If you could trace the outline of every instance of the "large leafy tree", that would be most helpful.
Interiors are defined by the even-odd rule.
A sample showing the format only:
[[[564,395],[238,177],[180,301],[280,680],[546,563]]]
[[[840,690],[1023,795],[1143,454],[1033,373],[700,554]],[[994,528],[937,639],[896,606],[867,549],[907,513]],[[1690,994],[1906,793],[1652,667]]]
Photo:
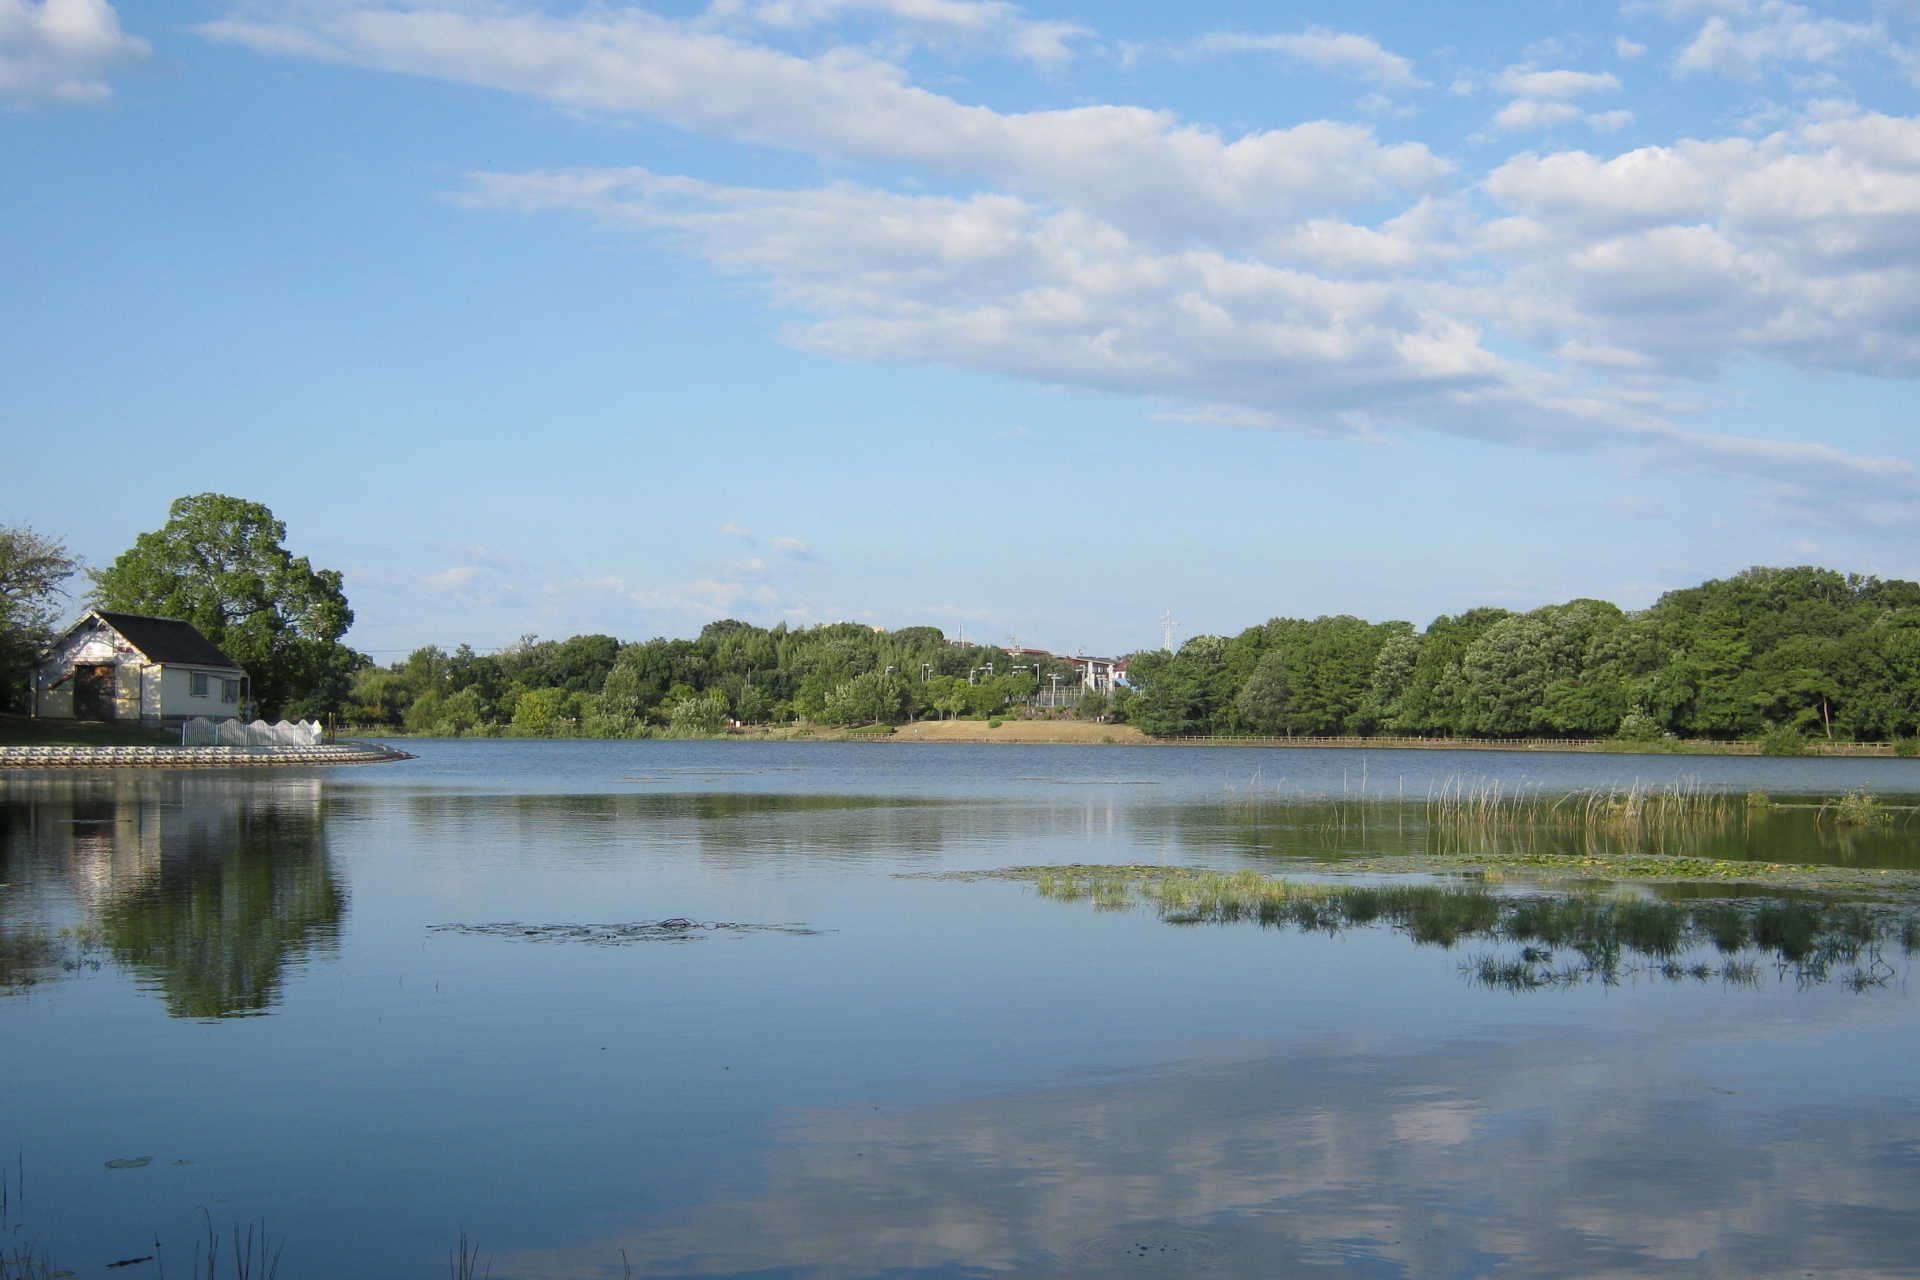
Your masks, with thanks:
[[[164,528],[143,535],[108,568],[91,572],[97,607],[187,620],[248,671],[260,713],[269,716],[313,716],[339,709],[355,672],[366,661],[339,641],[353,621],[339,571],[313,569],[307,557],[295,557],[283,546],[287,528],[264,505],[210,492],[175,500]]]
[[[25,687],[25,676],[35,658],[52,639],[52,627],[58,616],[65,583],[81,566],[58,539],[38,534],[28,526],[0,526],[0,705],[16,705]]]

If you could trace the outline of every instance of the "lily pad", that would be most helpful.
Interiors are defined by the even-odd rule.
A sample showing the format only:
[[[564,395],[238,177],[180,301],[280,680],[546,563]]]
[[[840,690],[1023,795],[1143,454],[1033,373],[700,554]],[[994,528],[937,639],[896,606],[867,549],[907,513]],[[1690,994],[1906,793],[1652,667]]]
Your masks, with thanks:
[[[109,1169],[130,1169],[143,1167],[151,1163],[151,1157],[144,1156],[130,1159],[116,1159],[105,1162],[105,1167]]]

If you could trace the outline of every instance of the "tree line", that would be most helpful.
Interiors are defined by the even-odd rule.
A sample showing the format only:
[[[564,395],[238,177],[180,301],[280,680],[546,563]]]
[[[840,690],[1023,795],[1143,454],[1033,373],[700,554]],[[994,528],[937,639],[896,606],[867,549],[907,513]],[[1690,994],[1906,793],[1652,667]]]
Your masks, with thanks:
[[[1862,740],[1910,739],[1920,733],[1920,584],[1813,568],[1759,568],[1666,594],[1642,612],[1587,598],[1524,612],[1485,607],[1435,619],[1426,627],[1348,617],[1276,618],[1232,636],[1196,635],[1175,651],[1131,654],[1124,687],[1083,697],[1073,713],[1131,723],[1152,736],[1218,735],[1749,739],[1771,735]],[[718,620],[692,638],[623,642],[607,634],[522,642],[496,653],[428,646],[384,667],[342,642],[353,618],[341,576],[285,549],[285,527],[265,506],[214,493],[177,499],[165,523],[103,569],[88,570],[90,605],[189,620],[249,671],[261,715],[318,717],[418,733],[623,737],[712,734],[735,723],[859,725],[931,717],[1019,714],[1041,689],[1077,687],[1078,670],[1060,658],[949,643],[936,627],[883,630],[848,622],[792,629]],[[0,694],[17,707],[31,660],[52,639],[68,581],[83,568],[58,539],[0,525]]]
[[[345,712],[355,723],[392,726],[423,734],[625,737],[712,735],[731,723],[863,725],[928,717],[991,716],[1024,706],[1041,688],[1076,688],[1080,675],[1066,661],[987,646],[955,646],[935,627],[913,627],[889,631],[849,622],[788,630],[728,620],[707,624],[695,639],[663,639],[623,644],[610,635],[580,635],[560,642],[527,638],[498,654],[422,647],[400,662],[359,672]],[[1075,710],[1082,716],[1106,712],[1105,699],[1085,698]]]
[[[1172,653],[1135,654],[1127,678],[1137,691],[1129,717],[1149,734],[1394,735],[1488,739],[1530,737],[1755,739],[1772,733],[1860,740],[1909,739],[1920,729],[1920,584],[1811,568],[1759,568],[1666,594],[1645,611],[1627,612],[1603,600],[1582,599],[1520,613],[1486,607],[1436,619],[1422,632],[1405,622],[1369,623],[1356,618],[1275,619],[1230,638],[1197,635]]]

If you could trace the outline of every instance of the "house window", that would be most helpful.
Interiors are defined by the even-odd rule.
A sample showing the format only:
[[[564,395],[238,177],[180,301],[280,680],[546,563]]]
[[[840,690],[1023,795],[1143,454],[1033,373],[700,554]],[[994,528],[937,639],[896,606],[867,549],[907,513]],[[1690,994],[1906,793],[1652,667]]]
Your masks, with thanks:
[[[209,693],[209,677],[206,672],[190,672],[190,695],[197,697],[206,697]]]
[[[221,679],[221,702],[229,704],[237,703],[240,681],[233,679]]]

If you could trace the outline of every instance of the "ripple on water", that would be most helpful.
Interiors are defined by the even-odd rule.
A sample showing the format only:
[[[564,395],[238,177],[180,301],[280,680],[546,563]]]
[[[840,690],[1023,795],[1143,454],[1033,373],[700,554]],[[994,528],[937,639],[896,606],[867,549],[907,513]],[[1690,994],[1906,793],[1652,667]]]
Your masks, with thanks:
[[[1215,1234],[1189,1229],[1125,1227],[1076,1241],[1071,1248],[1072,1257],[1104,1264],[1135,1263],[1156,1272],[1166,1269],[1213,1266],[1231,1257],[1232,1250],[1225,1240]]]

